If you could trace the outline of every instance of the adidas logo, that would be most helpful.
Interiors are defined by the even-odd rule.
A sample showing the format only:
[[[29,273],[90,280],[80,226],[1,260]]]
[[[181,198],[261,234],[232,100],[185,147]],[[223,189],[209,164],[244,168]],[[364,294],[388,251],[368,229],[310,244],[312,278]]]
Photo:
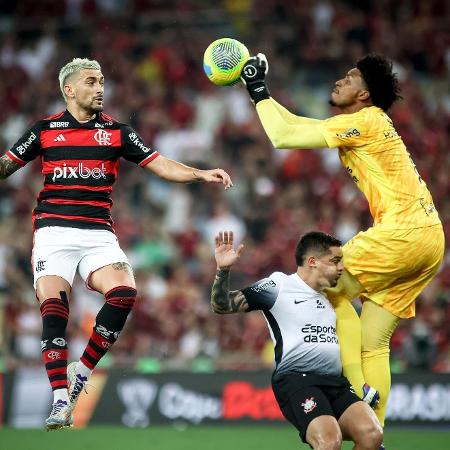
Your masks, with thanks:
[[[66,139],[63,134],[60,134],[55,138],[54,139],[55,142],[59,142],[66,141]]]

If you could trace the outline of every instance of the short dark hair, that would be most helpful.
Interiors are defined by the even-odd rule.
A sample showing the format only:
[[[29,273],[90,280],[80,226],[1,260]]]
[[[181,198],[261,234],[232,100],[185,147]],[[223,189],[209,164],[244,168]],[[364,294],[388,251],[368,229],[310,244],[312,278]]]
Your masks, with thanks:
[[[297,266],[302,266],[304,262],[306,253],[312,250],[312,251],[317,252],[317,255],[320,256],[324,254],[329,252],[330,247],[338,247],[342,246],[342,242],[336,238],[328,234],[318,231],[313,231],[305,234],[301,237],[297,245],[295,253],[295,257]]]
[[[392,72],[392,61],[388,60],[385,56],[375,53],[371,53],[357,61],[356,67],[360,70],[362,77],[366,84],[373,104],[379,107],[385,111],[389,110],[395,101],[402,98],[399,94],[400,90],[399,82],[396,74]]]

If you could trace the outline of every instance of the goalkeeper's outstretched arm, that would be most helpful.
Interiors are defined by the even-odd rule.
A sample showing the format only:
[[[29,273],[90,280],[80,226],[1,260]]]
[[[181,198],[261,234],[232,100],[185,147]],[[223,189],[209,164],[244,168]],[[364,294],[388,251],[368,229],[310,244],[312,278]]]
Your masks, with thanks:
[[[320,129],[321,120],[313,119],[297,116],[291,113],[276,102],[272,98],[268,98],[257,103],[256,107],[258,115],[265,130],[274,147],[277,148],[321,148],[328,147],[327,142]]]
[[[277,102],[274,98],[270,97],[271,102],[275,105],[278,111],[282,117],[287,123],[292,124],[296,124],[300,122],[305,123],[316,124],[321,122],[320,120],[316,119],[299,116],[292,113],[288,110],[282,105]]]

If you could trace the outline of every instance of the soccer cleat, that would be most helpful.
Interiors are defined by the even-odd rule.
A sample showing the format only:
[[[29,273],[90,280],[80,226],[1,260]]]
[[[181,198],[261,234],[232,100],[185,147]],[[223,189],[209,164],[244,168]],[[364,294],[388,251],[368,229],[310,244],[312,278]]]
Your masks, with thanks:
[[[70,406],[71,411],[73,411],[80,394],[84,389],[86,393],[86,389],[87,377],[81,375],[76,372],[77,363],[73,362],[68,365],[67,370],[68,387],[68,391]]]
[[[380,397],[379,392],[375,389],[371,387],[366,383],[363,386],[363,396],[362,400],[368,404],[371,408],[375,408],[378,403],[380,399]]]
[[[45,422],[45,427],[47,431],[70,427],[74,426],[73,425],[73,421],[71,409],[69,404],[65,401],[60,399],[52,405],[52,410],[49,416]]]

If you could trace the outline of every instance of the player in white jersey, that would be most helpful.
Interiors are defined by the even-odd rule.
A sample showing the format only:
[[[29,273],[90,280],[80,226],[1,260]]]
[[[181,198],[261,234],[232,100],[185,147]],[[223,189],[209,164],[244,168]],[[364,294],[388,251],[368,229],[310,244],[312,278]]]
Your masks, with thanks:
[[[261,310],[266,318],[275,348],[275,369],[272,376],[272,388],[283,415],[298,429],[301,439],[315,449],[339,450],[344,439],[355,442],[354,450],[379,450],[383,439],[383,431],[372,409],[356,395],[348,380],[342,374],[339,343],[336,333],[336,316],[334,310],[322,291],[335,286],[343,270],[341,242],[333,237],[316,231],[305,234],[297,244],[295,255],[298,271],[289,275],[277,272],[245,289],[229,291],[229,276],[231,268],[239,258],[243,245],[234,250],[232,231],[218,233],[215,240],[215,255],[217,270],[211,293],[211,306],[215,313],[224,314]]]

